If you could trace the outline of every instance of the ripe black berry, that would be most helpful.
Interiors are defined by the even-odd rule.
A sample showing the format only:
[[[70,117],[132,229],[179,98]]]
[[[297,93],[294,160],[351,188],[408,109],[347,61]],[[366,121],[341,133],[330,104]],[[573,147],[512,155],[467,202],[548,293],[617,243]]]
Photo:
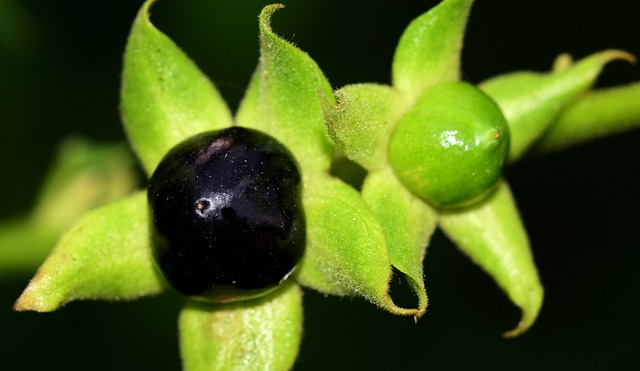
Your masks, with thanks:
[[[237,127],[199,134],[187,139],[172,149],[162,160],[149,182],[148,198],[150,206],[153,250],[156,261],[170,284],[182,294],[210,301],[233,301],[258,296],[275,287],[290,275],[304,252],[306,231],[301,198],[301,176],[292,154],[274,138],[255,130]]]

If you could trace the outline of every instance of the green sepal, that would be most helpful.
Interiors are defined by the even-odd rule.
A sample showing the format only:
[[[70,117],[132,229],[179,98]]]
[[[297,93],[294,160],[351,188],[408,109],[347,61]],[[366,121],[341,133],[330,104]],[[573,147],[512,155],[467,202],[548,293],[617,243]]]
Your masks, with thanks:
[[[54,250],[44,263],[16,303],[14,308],[20,311],[31,310],[41,312],[52,311],[73,300],[92,299],[113,300],[132,299],[161,292],[166,285],[155,267],[149,243],[148,212],[146,192],[139,192],[131,196],[93,210],[85,214],[67,231],[63,234]]]
[[[179,316],[180,343],[183,367],[187,371],[214,370],[286,370],[291,369],[298,353],[302,332],[302,292],[296,284],[289,281],[282,287],[265,297],[253,300],[221,304],[206,303],[189,300]]]
[[[488,199],[473,207],[454,211],[445,211],[440,213],[439,226],[469,257],[489,274],[507,294],[513,303],[521,309],[522,313],[521,319],[517,327],[503,334],[506,337],[514,337],[525,331],[534,323],[541,308],[544,294],[530,249],[527,235],[518,213],[513,197],[506,182],[502,181],[496,190]]]
[[[605,89],[591,91],[582,96],[563,110],[557,119],[536,145],[536,150],[547,151],[561,149],[595,139],[640,127],[640,82],[628,85]]]
[[[502,110],[510,126],[511,138],[509,157],[510,161],[517,160],[536,140],[540,138],[558,116],[562,109],[580,94],[586,91],[595,81],[602,69],[608,62],[618,59],[633,61],[634,57],[625,52],[614,50],[608,50],[588,56],[572,66],[565,63],[556,64],[555,72],[545,73],[519,72],[498,76],[482,83],[479,87],[495,100]]]
[[[148,0],[141,8],[134,22],[125,51],[121,97],[121,111],[125,129],[128,137],[146,172],[150,175],[167,152],[174,146],[183,140],[197,133],[229,127],[232,123],[232,116],[226,104],[216,89],[208,79],[197,67],[169,38],[154,27],[149,20],[149,9],[155,0]]]
[[[28,217],[21,217],[8,220],[3,220],[0,224],[0,277],[5,277],[9,275],[18,274],[31,275],[46,258],[55,244],[60,232],[49,228],[43,228]]]
[[[407,190],[400,182],[390,168],[386,168],[368,174],[361,191],[364,201],[379,219],[386,241],[392,266],[405,275],[408,279],[408,283],[418,298],[418,311],[415,316],[417,320],[425,313],[428,302],[423,276],[423,261],[429,240],[437,225],[437,214],[431,207]]]
[[[137,187],[138,179],[134,165],[135,161],[124,143],[112,144],[96,144],[80,138],[71,138],[64,141],[60,146],[57,156],[47,174],[34,207],[29,214],[15,219],[0,222],[0,275],[22,271],[32,274],[51,251],[60,235],[75,219],[88,210],[128,195]]]
[[[329,169],[333,152],[333,148],[326,131],[320,101],[321,96],[333,102],[332,88],[320,69],[310,56],[274,33],[270,25],[271,17],[275,11],[284,7],[281,3],[264,7],[259,17],[260,33],[260,63],[252,80],[239,110],[238,125],[253,128],[268,133],[283,143],[293,154],[305,173],[325,171]]]
[[[303,199],[307,224],[307,248],[297,274],[298,281],[302,284],[321,292],[341,296],[360,296],[388,311],[402,315],[415,315],[419,310],[396,307],[389,295],[389,281],[392,273],[387,247],[382,229],[375,215],[366,205],[356,190],[335,178],[325,175],[322,179],[318,179],[304,188]]]
[[[61,233],[74,220],[86,211],[130,194],[138,185],[138,178],[135,167],[135,160],[125,143],[109,144],[92,143],[82,138],[69,138],[61,144],[58,155],[45,180],[32,214],[35,223],[42,228],[49,228]]]
[[[462,43],[468,17],[473,0],[445,0],[411,22],[403,34],[396,49],[392,66],[392,75],[393,85],[410,101],[415,100],[427,88],[441,82],[459,80]]]
[[[335,95],[338,102],[337,106],[324,104],[323,110],[328,131],[334,144],[346,157],[370,171],[386,166],[387,162],[387,150],[389,139],[394,128],[402,112],[403,101],[397,91],[389,86],[376,84],[359,84],[355,85],[348,85],[336,91]]]
[[[261,116],[261,98],[260,100],[261,89],[260,84],[262,72],[260,64],[259,64],[254,72],[236,113],[235,118],[235,124],[238,126],[252,128],[262,130],[263,120]]]

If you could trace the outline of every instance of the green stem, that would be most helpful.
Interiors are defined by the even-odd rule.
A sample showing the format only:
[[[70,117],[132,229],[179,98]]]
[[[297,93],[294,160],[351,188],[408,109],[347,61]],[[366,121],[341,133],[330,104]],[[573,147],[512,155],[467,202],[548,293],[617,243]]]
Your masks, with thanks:
[[[609,135],[640,127],[640,82],[623,86],[593,91],[583,96],[567,108],[540,140],[537,149],[543,151],[557,150]]]

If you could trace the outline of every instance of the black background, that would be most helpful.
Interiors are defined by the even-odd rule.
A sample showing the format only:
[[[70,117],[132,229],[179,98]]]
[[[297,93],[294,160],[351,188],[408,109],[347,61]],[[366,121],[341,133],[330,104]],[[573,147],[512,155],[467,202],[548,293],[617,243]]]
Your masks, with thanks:
[[[582,369],[633,369],[640,366],[637,349],[640,272],[636,267],[640,264],[640,195],[640,132],[636,131],[547,156],[530,156],[506,171],[529,234],[547,297],[537,323],[524,336],[506,341],[499,334],[517,324],[519,314],[493,282],[438,233],[429,248],[424,270],[431,307],[417,326],[411,319],[392,316],[359,299],[335,299],[307,290],[305,297],[305,334],[296,370],[397,369]],[[23,1],[19,1],[26,20],[17,22],[20,32],[0,46],[0,113],[2,173],[0,185],[0,218],[21,214],[30,206],[59,141],[75,133],[99,141],[123,140],[118,111],[118,94],[122,53],[126,36],[141,1]],[[0,369],[86,369],[179,369],[176,319],[182,302],[174,292],[129,303],[79,302],[52,314],[12,313],[11,306],[34,272],[0,279]],[[472,11],[462,61],[465,79],[475,83],[499,73],[520,69],[547,70],[558,53],[569,52],[578,58],[606,48],[620,48],[640,56],[640,25],[637,1],[551,0],[527,1],[479,0]],[[318,63],[334,87],[365,81],[389,83],[392,54],[403,27],[437,1],[291,1],[274,18],[274,29],[309,53]],[[266,1],[162,1],[153,8],[153,22],[179,44],[214,81],[234,109],[258,60],[257,14]],[[607,67],[597,85],[605,86],[640,80],[640,67],[616,62]]]

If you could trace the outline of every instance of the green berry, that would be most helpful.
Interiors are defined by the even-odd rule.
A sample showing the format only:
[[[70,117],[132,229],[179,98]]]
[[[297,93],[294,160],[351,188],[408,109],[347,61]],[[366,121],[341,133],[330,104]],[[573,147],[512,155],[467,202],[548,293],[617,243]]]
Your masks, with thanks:
[[[448,82],[431,87],[421,95],[412,109],[399,120],[391,139],[389,147],[389,160],[397,176],[409,190],[431,204],[438,207],[449,207],[469,204],[488,194],[500,177],[502,167],[508,151],[509,133],[507,122],[497,104],[483,92],[469,84],[462,82]]]

